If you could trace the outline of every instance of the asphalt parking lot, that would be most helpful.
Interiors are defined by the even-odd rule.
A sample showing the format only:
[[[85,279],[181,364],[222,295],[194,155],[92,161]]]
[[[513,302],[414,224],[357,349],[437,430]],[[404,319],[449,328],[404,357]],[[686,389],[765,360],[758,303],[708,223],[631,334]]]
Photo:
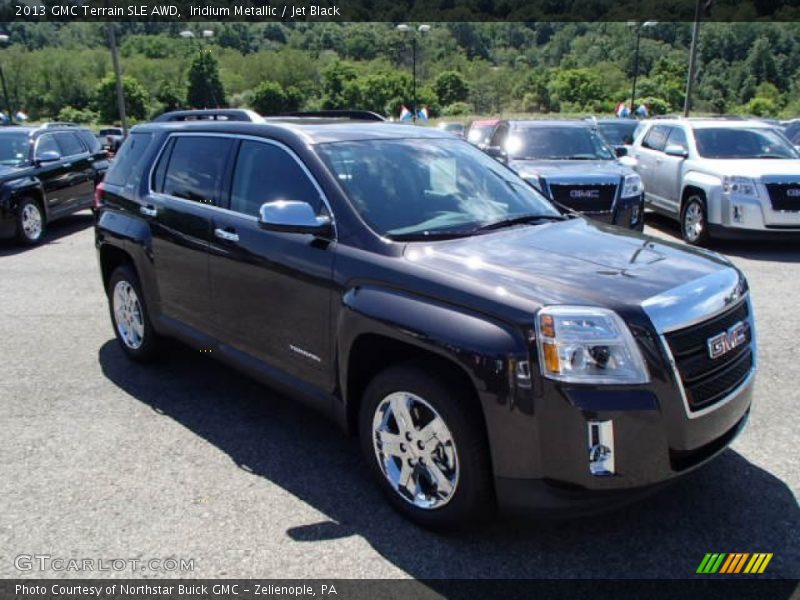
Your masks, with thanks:
[[[758,322],[760,371],[750,426],[723,456],[659,494],[624,510],[594,518],[555,522],[499,520],[471,531],[438,536],[410,525],[388,507],[368,478],[355,443],[322,418],[206,357],[175,343],[161,364],[147,368],[127,362],[114,340],[94,254],[91,215],[82,212],[52,226],[46,244],[30,249],[0,243],[0,577],[131,576],[131,572],[19,572],[13,562],[20,553],[70,558],[194,558],[194,572],[135,572],[135,576],[413,578],[691,578],[705,552],[773,552],[768,577],[800,578],[800,467],[797,429],[800,416],[800,244],[728,244],[718,247],[748,275]],[[674,240],[678,229],[654,216],[647,232]]]

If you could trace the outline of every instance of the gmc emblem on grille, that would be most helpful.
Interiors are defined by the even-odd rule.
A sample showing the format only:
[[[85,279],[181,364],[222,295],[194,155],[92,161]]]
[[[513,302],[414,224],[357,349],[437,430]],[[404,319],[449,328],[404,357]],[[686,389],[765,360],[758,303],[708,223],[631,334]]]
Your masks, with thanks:
[[[789,197],[800,197],[800,188],[790,188],[786,190],[786,195]]]
[[[740,321],[727,330],[708,339],[707,344],[709,355],[711,359],[716,359],[747,342],[748,332],[749,325],[746,322]]]
[[[569,192],[570,198],[577,199],[595,198],[599,198],[600,192],[596,189],[586,190],[578,189],[574,189]]]

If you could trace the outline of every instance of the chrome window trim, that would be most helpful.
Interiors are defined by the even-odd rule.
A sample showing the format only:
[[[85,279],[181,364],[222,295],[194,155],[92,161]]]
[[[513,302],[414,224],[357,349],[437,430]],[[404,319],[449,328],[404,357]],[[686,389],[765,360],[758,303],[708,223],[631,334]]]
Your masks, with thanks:
[[[668,290],[643,301],[641,307],[650,319],[658,334],[665,334],[701,323],[727,311],[742,299],[749,297],[744,280],[735,268],[728,267]]]
[[[337,239],[337,230],[335,216],[329,201],[318,182],[298,155],[288,146],[276,140],[243,134],[232,134],[213,132],[171,132],[166,137],[152,162],[148,177],[148,194],[164,197],[193,206],[201,206],[212,211],[216,211],[258,222],[257,217],[212,204],[201,203],[153,190],[153,180],[156,168],[160,161],[167,146],[172,138],[187,137],[215,137],[228,139],[253,141],[273,145],[282,149],[296,162],[315,188],[330,215],[333,232],[333,240]]]
[[[682,379],[678,370],[676,362],[666,339],[666,335],[661,332],[658,336],[670,367],[674,381],[679,390],[686,415],[690,419],[700,418],[723,407],[736,397],[747,387],[752,383],[758,367],[756,334],[755,327],[755,320],[750,299],[748,296],[745,300],[747,304],[749,316],[747,320],[751,333],[750,350],[752,354],[753,365],[747,377],[732,391],[722,399],[708,406],[697,411],[691,411]]]

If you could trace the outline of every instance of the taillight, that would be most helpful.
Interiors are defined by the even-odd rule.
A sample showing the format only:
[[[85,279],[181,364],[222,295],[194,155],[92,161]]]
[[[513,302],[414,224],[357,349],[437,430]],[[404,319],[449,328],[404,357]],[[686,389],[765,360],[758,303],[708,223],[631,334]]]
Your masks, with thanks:
[[[105,187],[103,182],[101,182],[96,185],[95,189],[93,207],[96,210],[100,208],[102,204],[102,198]]]

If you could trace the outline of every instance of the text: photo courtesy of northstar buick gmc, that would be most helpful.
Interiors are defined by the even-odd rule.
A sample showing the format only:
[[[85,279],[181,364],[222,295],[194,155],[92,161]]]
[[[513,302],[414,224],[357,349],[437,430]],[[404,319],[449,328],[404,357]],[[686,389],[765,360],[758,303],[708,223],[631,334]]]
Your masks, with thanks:
[[[154,359],[160,336],[173,336],[309,403],[358,436],[370,470],[392,506],[412,520],[429,528],[468,523],[498,507],[552,514],[603,510],[652,490],[720,454],[743,428],[749,413],[756,358],[752,309],[744,276],[724,258],[561,212],[512,171],[465,142],[444,132],[410,126],[329,119],[289,118],[247,123],[202,121],[138,125],[126,140],[99,191],[96,245],[115,332],[123,350],[134,360]]]

